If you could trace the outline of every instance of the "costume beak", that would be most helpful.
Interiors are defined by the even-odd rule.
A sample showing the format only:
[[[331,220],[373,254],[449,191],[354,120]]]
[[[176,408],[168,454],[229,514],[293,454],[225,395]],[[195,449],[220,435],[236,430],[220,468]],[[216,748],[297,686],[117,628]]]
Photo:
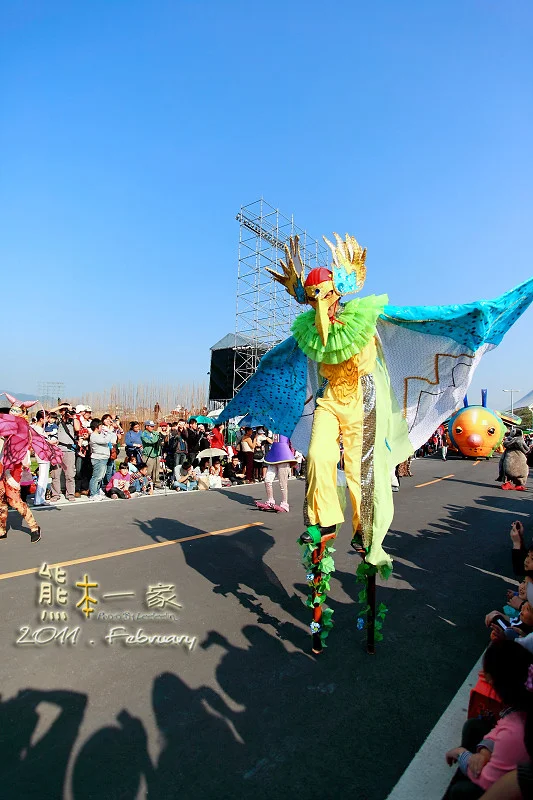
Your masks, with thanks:
[[[330,320],[328,312],[329,306],[330,304],[324,299],[318,299],[315,314],[315,324],[323,344],[325,347],[328,337],[330,325]]]

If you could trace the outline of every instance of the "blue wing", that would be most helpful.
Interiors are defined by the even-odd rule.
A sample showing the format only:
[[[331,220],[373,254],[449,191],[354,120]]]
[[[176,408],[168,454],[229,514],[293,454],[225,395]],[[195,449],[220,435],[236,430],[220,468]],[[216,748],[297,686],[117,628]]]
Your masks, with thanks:
[[[249,414],[254,418],[260,420],[272,430],[290,437],[303,412],[307,382],[307,358],[300,349],[295,339],[291,337],[270,350],[261,360],[257,370],[229,403],[218,418],[221,423],[232,418]]]
[[[533,301],[533,278],[532,278],[494,300],[473,302],[469,304],[442,306],[412,306],[402,307],[390,305],[385,307],[383,318],[405,328],[423,333],[448,337],[474,352],[484,344],[498,345],[505,334]]]

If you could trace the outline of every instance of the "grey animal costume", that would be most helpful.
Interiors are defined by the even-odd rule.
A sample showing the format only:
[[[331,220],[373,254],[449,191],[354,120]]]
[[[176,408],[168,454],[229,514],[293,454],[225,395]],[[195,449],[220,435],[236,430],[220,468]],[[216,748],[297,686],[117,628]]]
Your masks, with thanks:
[[[505,452],[503,456],[502,469],[504,480],[512,482],[517,486],[525,486],[529,472],[529,469],[526,456],[530,450],[525,443],[522,432],[518,432],[514,437],[508,439]]]

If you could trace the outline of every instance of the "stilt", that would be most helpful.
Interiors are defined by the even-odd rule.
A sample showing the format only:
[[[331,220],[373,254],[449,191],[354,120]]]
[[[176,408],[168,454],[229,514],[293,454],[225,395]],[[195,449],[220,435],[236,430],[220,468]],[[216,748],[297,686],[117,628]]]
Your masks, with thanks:
[[[337,534],[334,532],[322,536],[318,545],[313,552],[312,557],[314,578],[313,583],[312,596],[314,601],[318,593],[317,589],[319,585],[323,575],[318,566],[323,557],[327,542],[335,538]],[[313,654],[321,654],[323,650],[322,640],[319,632],[317,631],[312,633],[312,650]],[[318,604],[313,606],[313,622],[318,623],[321,627],[322,619],[322,604]]]
[[[367,597],[369,609],[367,616],[367,654],[375,654],[375,631],[376,609],[376,572],[374,571],[371,573],[367,574]]]

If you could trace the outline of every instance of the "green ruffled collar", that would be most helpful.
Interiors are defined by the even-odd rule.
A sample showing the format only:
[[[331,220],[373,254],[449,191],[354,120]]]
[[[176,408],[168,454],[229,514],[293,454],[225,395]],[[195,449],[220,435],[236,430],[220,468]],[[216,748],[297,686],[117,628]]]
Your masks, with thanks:
[[[375,334],[377,317],[382,314],[385,306],[388,302],[388,297],[384,295],[377,296],[373,295],[361,298],[357,298],[348,302],[337,316],[341,323],[331,323],[326,346],[323,345],[315,325],[315,311],[311,310],[303,313],[296,318],[292,326],[291,331],[299,346],[306,356],[319,363],[336,364],[342,363],[361,351],[369,342]]]

